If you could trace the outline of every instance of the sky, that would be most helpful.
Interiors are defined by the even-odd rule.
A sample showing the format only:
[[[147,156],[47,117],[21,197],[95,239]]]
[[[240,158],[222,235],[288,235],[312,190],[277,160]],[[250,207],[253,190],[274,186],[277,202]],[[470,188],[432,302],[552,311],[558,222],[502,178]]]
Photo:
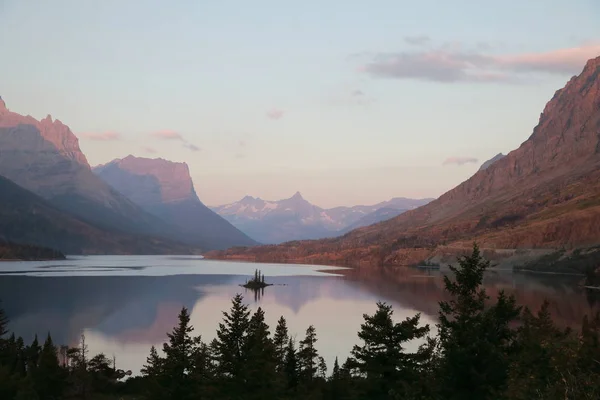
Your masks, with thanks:
[[[187,162],[200,200],[209,205],[227,204],[248,195],[276,201],[300,191],[307,200],[322,207],[376,203],[394,197],[437,197],[468,178],[490,157],[513,150],[529,137],[547,100],[592,58],[600,55],[600,2],[596,0],[508,0],[502,1],[460,0],[286,1],[264,0],[126,0],[0,0],[0,94],[10,110],[43,119],[48,113],[70,126],[92,166],[130,155]]]

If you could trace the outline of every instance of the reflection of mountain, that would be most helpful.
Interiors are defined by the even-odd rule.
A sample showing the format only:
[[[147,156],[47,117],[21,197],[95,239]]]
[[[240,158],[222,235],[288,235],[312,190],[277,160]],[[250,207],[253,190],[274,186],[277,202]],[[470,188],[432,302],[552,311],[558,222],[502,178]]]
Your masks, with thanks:
[[[577,286],[581,278],[576,276],[534,275],[490,272],[485,276],[484,283],[487,293],[492,299],[496,298],[500,291],[504,290],[509,294],[514,294],[519,305],[525,306],[535,311],[539,309],[546,298],[550,304],[550,312],[558,325],[575,327],[580,325],[584,315],[589,315],[600,310],[600,303],[593,304]],[[437,319],[440,301],[449,299],[444,291],[443,282],[439,271],[423,271],[404,267],[398,268],[361,269],[347,270],[346,275],[349,280],[354,281],[360,286],[391,300],[396,301],[406,307],[413,308]]]
[[[128,332],[123,338],[131,337],[131,332],[137,330],[141,332],[155,325],[160,326],[159,340],[163,339],[165,332],[172,327],[181,306],[191,308],[203,294],[195,286],[203,284],[222,284],[228,282],[232,277],[199,275],[197,276],[165,276],[157,277],[141,276],[111,277],[107,276],[89,277],[69,277],[53,278],[14,276],[2,276],[0,280],[0,291],[6,312],[11,321],[10,328],[27,341],[32,339],[34,334],[44,335],[49,329],[56,343],[72,344],[83,329],[92,328],[112,337]],[[163,326],[169,327],[164,331]]]

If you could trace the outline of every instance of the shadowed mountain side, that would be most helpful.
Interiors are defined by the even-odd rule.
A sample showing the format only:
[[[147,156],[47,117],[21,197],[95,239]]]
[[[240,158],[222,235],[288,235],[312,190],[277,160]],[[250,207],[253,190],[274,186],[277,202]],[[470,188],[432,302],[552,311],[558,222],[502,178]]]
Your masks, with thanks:
[[[411,265],[447,253],[461,254],[476,240],[483,249],[494,251],[508,249],[572,249],[589,247],[600,243],[600,124],[600,57],[588,62],[580,75],[572,78],[563,89],[559,90],[546,106],[532,135],[518,148],[431,203],[384,222],[355,230],[340,238],[317,241],[287,243],[283,245],[250,249],[237,249],[207,255],[216,258],[286,262],[329,263],[353,265]]]
[[[257,243],[207,207],[200,201],[195,191],[186,163],[177,163],[161,159],[151,159],[129,156],[94,168],[94,173],[144,210],[176,227],[180,232],[175,236],[180,240],[191,244],[200,246],[204,249],[221,249],[233,246],[249,246]]]
[[[157,254],[173,252],[181,254],[191,254],[191,249],[187,246],[177,244],[162,238],[138,236],[112,231],[104,230],[83,221],[58,209],[47,201],[0,175],[0,238],[17,243],[26,243],[53,248],[68,254],[127,254],[134,252],[141,254]]]

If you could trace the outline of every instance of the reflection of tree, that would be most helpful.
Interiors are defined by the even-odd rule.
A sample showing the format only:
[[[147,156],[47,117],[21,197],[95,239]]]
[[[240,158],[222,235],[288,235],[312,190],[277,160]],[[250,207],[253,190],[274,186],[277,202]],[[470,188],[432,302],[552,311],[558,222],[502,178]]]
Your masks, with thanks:
[[[250,291],[252,292],[254,297],[254,301],[257,302],[264,296],[264,287],[262,288],[246,288],[245,290],[246,294],[249,290]]]

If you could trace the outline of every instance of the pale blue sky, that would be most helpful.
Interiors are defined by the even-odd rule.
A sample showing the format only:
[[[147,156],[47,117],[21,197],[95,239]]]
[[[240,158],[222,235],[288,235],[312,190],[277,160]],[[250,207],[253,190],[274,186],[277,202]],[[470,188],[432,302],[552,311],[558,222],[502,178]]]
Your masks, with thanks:
[[[248,1],[52,0],[0,0],[0,93],[11,110],[40,118],[50,114],[68,124],[80,139],[81,146],[92,166],[131,154],[188,162],[200,198],[209,205],[234,201],[247,194],[268,199],[286,198],[299,189],[308,200],[322,206],[374,203],[395,196],[422,197],[437,196],[469,177],[488,157],[514,149],[529,136],[547,100],[574,74],[581,72],[585,59],[600,55],[600,2],[593,0],[507,0],[503,2],[474,0],[285,1],[263,0]],[[461,165],[444,160],[478,159]]]

